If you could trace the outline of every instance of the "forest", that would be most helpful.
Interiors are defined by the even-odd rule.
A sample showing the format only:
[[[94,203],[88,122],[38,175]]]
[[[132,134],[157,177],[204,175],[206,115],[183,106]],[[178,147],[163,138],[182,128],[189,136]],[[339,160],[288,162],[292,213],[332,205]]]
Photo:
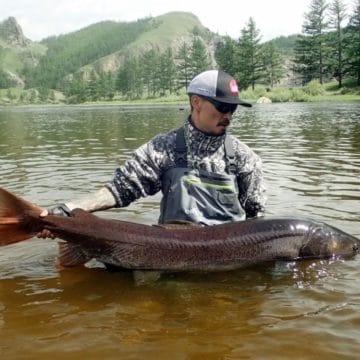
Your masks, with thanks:
[[[261,30],[257,28],[255,19],[251,17],[242,29],[238,39],[219,36],[198,25],[192,26],[189,37],[176,46],[160,46],[156,44],[156,39],[152,39],[152,45],[139,51],[126,51],[119,65],[107,71],[98,66],[98,61],[124,49],[128,49],[137,39],[160,26],[159,19],[148,18],[129,23],[103,22],[69,35],[63,35],[46,39],[41,42],[48,49],[35,65],[29,62],[21,69],[24,80],[24,91],[19,96],[19,102],[55,102],[57,92],[63,94],[67,103],[80,103],[88,101],[112,100],[116,97],[127,100],[163,97],[175,94],[183,93],[192,77],[202,71],[216,67],[228,72],[236,78],[242,92],[260,85],[269,90],[282,85],[292,88],[306,86],[315,82],[321,85],[330,81],[336,81],[337,88],[341,89],[346,81],[356,87],[360,87],[360,0],[354,0],[351,8],[347,8],[341,0],[312,0],[308,10],[305,14],[301,34],[285,37],[281,37],[265,43],[261,41]],[[8,89],[7,96],[14,99],[15,95],[11,90],[12,85],[11,80],[1,66],[4,50],[0,45],[0,88]],[[291,79],[284,83],[291,72]]]

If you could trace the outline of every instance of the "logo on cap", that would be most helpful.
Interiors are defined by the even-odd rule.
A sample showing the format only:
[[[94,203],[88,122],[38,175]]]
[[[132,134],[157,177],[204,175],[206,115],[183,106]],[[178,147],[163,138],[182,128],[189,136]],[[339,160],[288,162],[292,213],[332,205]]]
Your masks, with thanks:
[[[233,95],[238,95],[239,91],[238,92],[238,87],[236,81],[233,79],[231,79],[229,83],[230,90]]]

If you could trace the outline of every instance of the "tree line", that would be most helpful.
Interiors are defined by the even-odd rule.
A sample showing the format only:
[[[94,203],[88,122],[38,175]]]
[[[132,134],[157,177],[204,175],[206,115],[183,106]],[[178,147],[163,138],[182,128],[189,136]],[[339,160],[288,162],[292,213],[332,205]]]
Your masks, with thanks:
[[[99,100],[111,100],[117,91],[124,98],[132,100],[144,97],[150,98],[174,94],[186,88],[193,77],[203,71],[213,68],[214,63],[202,38],[194,35],[191,43],[183,42],[176,52],[169,47],[162,51],[158,51],[153,48],[139,55],[127,57],[116,74],[96,74],[93,70],[90,79],[86,80],[80,73],[70,81],[64,91],[69,102],[82,102],[88,100],[94,101]],[[235,41],[226,36],[225,40],[217,43],[214,58],[220,68],[236,76],[245,89],[260,79],[271,87],[283,76],[284,71],[280,54],[276,47],[271,43],[261,46],[261,51],[256,50],[255,55],[245,40],[241,49],[248,52],[242,58],[243,63],[247,64],[247,57],[252,57],[254,64],[262,68],[261,74],[249,68],[244,73],[234,72],[232,67],[235,62],[236,64]],[[250,18],[251,32],[256,23]],[[233,53],[228,52],[230,46]],[[249,80],[245,77],[250,74]],[[247,33],[247,28],[242,31]],[[254,33],[249,38],[253,39]],[[258,30],[254,31],[258,34]]]
[[[333,0],[329,3],[325,0],[312,0],[309,7],[309,11],[304,15],[302,33],[296,37],[293,59],[293,69],[298,75],[300,85],[304,85],[316,79],[320,84],[335,78],[338,82],[339,87],[342,87],[344,77],[353,78],[360,86],[360,0],[354,0],[352,9],[347,9],[342,0]],[[213,65],[203,41],[194,35],[192,44],[183,43],[175,55],[170,47],[162,52],[152,49],[141,55],[127,58],[113,80],[111,88],[129,99],[160,96],[173,93],[186,87],[191,78],[200,72],[209,69]],[[237,40],[227,37],[216,43],[214,56],[218,67],[231,74],[238,80],[240,89],[244,90],[250,87],[254,89],[256,84],[262,84],[271,88],[283,78],[285,73],[284,56],[272,41],[262,44],[260,31],[256,26],[255,20],[251,17],[242,30],[240,36]],[[99,81],[103,81],[100,74]]]
[[[353,0],[353,9],[348,9],[342,0],[333,0],[329,3],[325,0],[312,0],[310,6],[309,12],[305,14],[302,33],[297,42],[295,50],[296,54],[295,60],[297,65],[297,70],[302,76],[305,83],[306,83],[316,78],[321,84],[325,81],[331,78],[336,78],[340,87],[342,87],[344,76],[349,76],[356,80],[357,85],[360,85],[360,0]]]
[[[324,81],[336,78],[340,87],[342,87],[344,76],[353,77],[360,86],[360,0],[354,0],[352,10],[347,9],[342,0],[333,0],[330,4],[325,0],[312,0],[308,11],[304,16],[302,34],[298,35],[295,42],[294,65],[293,69],[298,75],[302,86],[313,80],[318,80],[322,85]],[[239,81],[241,89],[245,89],[250,86],[254,89],[255,84],[263,83],[271,87],[282,78],[284,69],[284,61],[272,42],[260,44],[261,37],[254,20],[251,18],[244,28],[238,40],[234,40],[228,37],[222,45],[217,49],[216,58],[219,66],[235,76]]]
[[[149,98],[171,94],[178,92],[181,88],[186,87],[190,80],[197,74],[209,68],[210,62],[206,47],[203,41],[198,37],[194,36],[191,44],[184,42],[180,47],[178,51],[174,54],[173,49],[169,47],[162,51],[158,51],[153,48],[139,55],[130,56],[125,59],[122,65],[116,73],[108,72],[101,72],[98,74],[93,69],[87,79],[82,72],[74,75],[72,79],[66,81],[63,86],[63,90],[68,102],[75,103],[87,101],[112,100],[116,92],[127,99],[137,99],[145,96]]]
[[[256,84],[260,83],[272,87],[283,77],[285,70],[284,65],[284,61],[277,47],[271,42],[263,44],[260,43],[261,38],[259,29],[257,29],[254,19],[251,16],[249,20],[241,31],[241,35],[237,41],[227,36],[224,42],[219,44],[215,52],[215,58],[220,68],[234,76],[238,81],[240,89],[244,90],[250,87],[254,89]]]

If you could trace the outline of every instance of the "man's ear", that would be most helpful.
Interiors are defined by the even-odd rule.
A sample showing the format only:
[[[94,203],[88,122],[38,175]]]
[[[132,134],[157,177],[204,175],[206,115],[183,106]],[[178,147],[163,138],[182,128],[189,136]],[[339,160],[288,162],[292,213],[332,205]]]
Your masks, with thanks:
[[[200,96],[196,95],[192,95],[190,99],[190,102],[193,109],[199,111],[201,106],[202,100]]]

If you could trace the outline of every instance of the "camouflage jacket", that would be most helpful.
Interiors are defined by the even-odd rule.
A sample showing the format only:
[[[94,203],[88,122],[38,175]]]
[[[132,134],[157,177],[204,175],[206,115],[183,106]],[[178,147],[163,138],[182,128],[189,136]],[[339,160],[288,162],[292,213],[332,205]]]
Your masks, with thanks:
[[[125,207],[138,198],[155,194],[162,189],[162,176],[169,169],[175,166],[175,147],[176,129],[164,134],[159,134],[136,150],[131,158],[125,162],[123,166],[116,169],[113,180],[105,186],[113,193],[117,202],[117,207]],[[248,218],[263,215],[265,202],[262,168],[262,161],[250,148],[235,137],[230,135],[232,140],[235,153],[236,175],[238,182],[240,203],[245,211]],[[189,167],[200,169],[215,173],[226,173],[225,149],[224,145],[225,135],[217,136],[209,136],[200,131],[193,126],[190,118],[184,124],[186,141],[188,150],[187,157]]]

